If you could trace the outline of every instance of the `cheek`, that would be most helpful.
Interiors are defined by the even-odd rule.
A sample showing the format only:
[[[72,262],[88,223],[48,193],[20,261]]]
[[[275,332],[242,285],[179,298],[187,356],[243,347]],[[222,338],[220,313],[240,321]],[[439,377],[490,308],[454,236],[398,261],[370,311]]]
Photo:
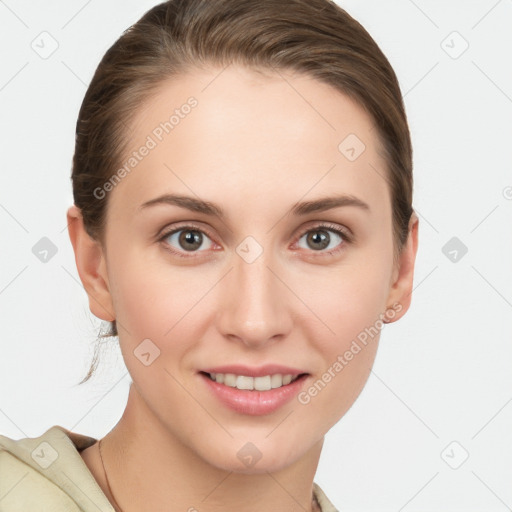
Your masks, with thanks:
[[[159,346],[168,339],[172,337],[178,323],[180,329],[186,326],[186,313],[200,298],[201,294],[197,287],[188,282],[185,275],[176,270],[171,273],[169,267],[144,258],[134,250],[132,253],[126,253],[112,265],[111,290],[117,322],[122,326],[118,329],[125,339],[129,338],[131,344],[137,344],[146,338],[153,339]]]
[[[302,416],[309,430],[326,433],[351,407],[365,386],[375,359],[382,327],[382,314],[385,309],[385,287],[381,278],[377,278],[370,273],[362,274],[356,272],[351,276],[347,275],[346,279],[332,280],[315,302],[314,310],[319,312],[322,322],[310,322],[308,337],[314,341],[316,352],[322,355],[321,363],[309,386],[297,397],[300,408],[304,407]]]
[[[361,379],[365,380],[374,358],[380,332],[383,326],[382,319],[384,309],[383,305],[382,294],[376,293],[376,283],[350,283],[346,281],[338,285],[344,290],[331,294],[329,299],[323,299],[323,303],[319,305],[324,315],[323,319],[328,327],[323,329],[324,335],[311,338],[318,340],[317,348],[324,356],[325,371],[331,369],[331,377],[333,372],[337,375],[344,375],[331,380],[346,380],[343,386],[348,388],[357,387],[361,384]],[[330,380],[326,375],[326,380]]]
[[[312,310],[316,312],[321,321],[316,323],[317,334],[321,334],[324,345],[324,352],[330,354],[344,350],[347,345],[365,329],[380,321],[387,306],[386,302],[389,292],[389,281],[391,273],[391,257],[386,259],[384,251],[380,258],[373,258],[370,250],[367,255],[362,253],[351,259],[319,280],[314,280],[304,291],[305,303],[310,302]]]
[[[314,341],[316,350],[322,354],[322,367],[312,383],[299,398],[299,403],[304,407],[319,411],[304,416],[306,422],[311,422],[311,428],[315,427],[316,422],[320,421],[325,432],[348,411],[366,384],[374,361],[383,324],[382,320],[389,291],[389,278],[391,271],[392,255],[386,258],[387,251],[379,251],[381,257],[373,257],[373,251],[369,249],[367,253],[360,252],[356,257],[348,259],[346,263],[331,273],[329,279],[313,280],[305,291],[305,297],[309,297],[310,307],[321,319],[309,322],[309,338]]]
[[[179,267],[168,262],[161,253],[154,257],[133,252],[118,258],[117,265],[112,265],[113,273],[111,281],[111,287],[118,328],[126,354],[131,355],[144,340],[150,339],[161,352],[156,366],[163,364],[170,369],[179,367],[188,368],[191,364],[189,356],[204,337],[204,333],[214,312],[212,304],[219,304],[211,299],[219,276],[214,272],[193,267]],[[137,370],[139,361],[135,360],[133,367]],[[126,361],[128,368],[130,363]]]

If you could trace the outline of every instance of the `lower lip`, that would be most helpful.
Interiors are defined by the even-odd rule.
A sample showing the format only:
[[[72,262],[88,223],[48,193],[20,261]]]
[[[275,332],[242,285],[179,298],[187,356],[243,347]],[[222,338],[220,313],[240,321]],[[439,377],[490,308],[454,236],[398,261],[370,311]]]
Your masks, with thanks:
[[[307,375],[303,375],[289,384],[281,387],[265,391],[249,390],[241,390],[218,383],[204,374],[200,374],[208,387],[221,402],[231,409],[241,414],[254,415],[264,415],[273,413],[290,401],[296,396],[302,387]]]

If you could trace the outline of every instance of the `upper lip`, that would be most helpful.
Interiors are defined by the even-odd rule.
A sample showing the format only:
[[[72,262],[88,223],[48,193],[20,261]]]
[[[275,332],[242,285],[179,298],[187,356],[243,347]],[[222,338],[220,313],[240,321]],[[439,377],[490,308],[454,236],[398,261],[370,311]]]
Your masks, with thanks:
[[[206,373],[212,373],[233,374],[254,377],[258,377],[277,374],[297,376],[306,373],[305,371],[298,369],[276,364],[269,364],[257,367],[251,367],[243,365],[223,365],[200,370]]]

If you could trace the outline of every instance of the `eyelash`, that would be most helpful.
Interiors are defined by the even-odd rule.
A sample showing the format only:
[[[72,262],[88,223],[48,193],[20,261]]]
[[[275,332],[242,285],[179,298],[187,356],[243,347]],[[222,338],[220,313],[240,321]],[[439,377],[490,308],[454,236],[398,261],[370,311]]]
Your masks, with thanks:
[[[319,251],[317,252],[323,256],[331,256],[343,250],[343,246],[354,242],[350,234],[345,230],[336,225],[327,223],[320,223],[301,232],[297,238],[295,243],[299,241],[305,234],[316,231],[320,231],[323,228],[328,231],[332,231],[342,238],[342,242],[334,249],[327,251]],[[187,225],[180,226],[164,233],[158,240],[158,242],[163,243],[166,249],[173,254],[179,257],[186,258],[192,258],[195,256],[185,256],[183,252],[175,250],[174,248],[165,242],[165,239],[175,233],[182,231],[197,231],[205,235],[214,243],[213,237],[208,232],[201,228],[192,224],[185,224]],[[192,254],[202,251],[191,251]]]

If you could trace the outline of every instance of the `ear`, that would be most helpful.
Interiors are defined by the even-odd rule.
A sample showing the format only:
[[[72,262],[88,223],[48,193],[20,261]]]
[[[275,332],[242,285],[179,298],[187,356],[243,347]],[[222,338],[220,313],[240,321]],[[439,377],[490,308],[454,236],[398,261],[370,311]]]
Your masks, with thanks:
[[[390,313],[384,323],[391,323],[398,320],[406,313],[410,306],[413,286],[414,270],[418,244],[418,236],[419,220],[415,212],[413,212],[409,222],[409,230],[408,237],[395,266],[392,279],[392,283],[387,302]]]
[[[89,236],[84,227],[83,220],[80,209],[76,205],[72,205],[67,211],[68,233],[74,250],[77,269],[81,280],[89,299],[89,307],[92,313],[97,317],[106,321],[111,321],[115,320],[115,315],[112,301],[109,289],[104,252],[100,242],[95,240]]]

